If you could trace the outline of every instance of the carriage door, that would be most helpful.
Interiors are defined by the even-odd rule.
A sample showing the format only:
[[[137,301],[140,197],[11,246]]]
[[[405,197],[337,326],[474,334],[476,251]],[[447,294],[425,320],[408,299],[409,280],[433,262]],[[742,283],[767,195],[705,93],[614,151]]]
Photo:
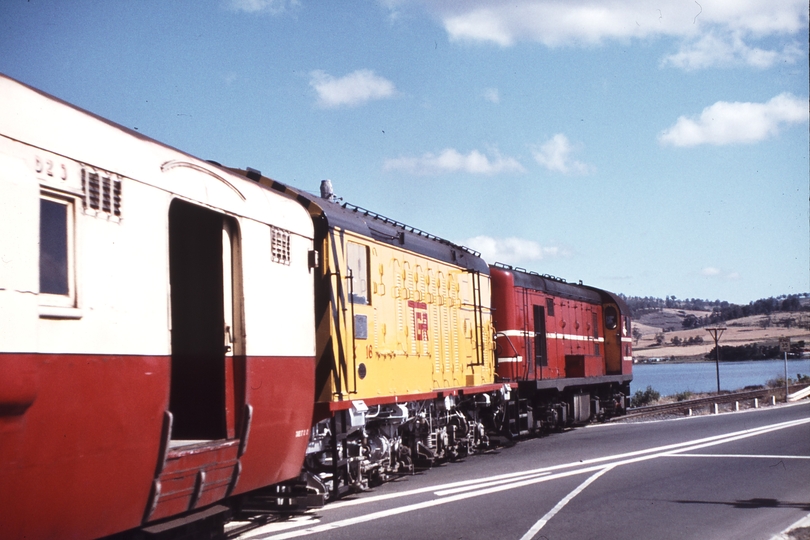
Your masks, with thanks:
[[[238,237],[234,220],[216,212],[175,199],[169,210],[170,289],[171,295],[171,380],[169,409],[173,416],[171,440],[214,440],[234,437],[234,349],[239,355],[241,330],[239,310],[234,308],[240,295],[233,293],[238,279]]]

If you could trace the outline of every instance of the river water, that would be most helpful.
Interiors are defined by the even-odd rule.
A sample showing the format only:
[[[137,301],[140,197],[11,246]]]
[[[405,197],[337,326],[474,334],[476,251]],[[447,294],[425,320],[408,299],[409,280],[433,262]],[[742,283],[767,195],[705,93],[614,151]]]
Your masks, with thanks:
[[[633,369],[633,380],[631,384],[631,394],[650,386],[664,396],[686,391],[697,393],[704,392],[712,392],[717,390],[716,362],[696,362],[694,363],[678,363],[634,364]],[[719,369],[721,390],[736,390],[753,385],[763,385],[769,380],[784,377],[784,360],[775,360],[720,362]],[[788,377],[797,379],[797,374],[810,375],[810,359],[796,359],[787,361]]]

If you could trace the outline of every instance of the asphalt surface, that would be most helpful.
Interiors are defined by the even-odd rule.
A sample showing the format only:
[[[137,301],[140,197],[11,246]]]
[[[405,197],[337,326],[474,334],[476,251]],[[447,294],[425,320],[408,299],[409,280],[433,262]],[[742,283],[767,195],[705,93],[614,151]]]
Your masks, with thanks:
[[[794,405],[675,420],[592,426],[521,442],[516,445],[428,470],[324,507],[292,521],[269,524],[239,536],[251,540],[278,538],[385,539],[435,538],[450,539],[574,539],[581,538],[618,539],[769,539],[810,513],[810,401]]]

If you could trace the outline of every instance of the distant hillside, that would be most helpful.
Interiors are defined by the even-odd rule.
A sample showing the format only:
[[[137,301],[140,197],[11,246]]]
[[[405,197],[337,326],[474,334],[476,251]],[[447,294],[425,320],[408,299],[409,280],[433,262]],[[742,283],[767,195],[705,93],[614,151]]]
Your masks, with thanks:
[[[705,320],[710,311],[701,311],[664,308],[659,310],[644,312],[632,322],[633,354],[635,358],[700,359],[710,353],[714,346],[713,339],[704,326],[684,328],[684,321]],[[720,339],[720,346],[735,346],[756,345],[766,347],[776,347],[780,337],[789,337],[796,347],[806,349],[810,341],[810,310],[789,312],[775,312],[765,315],[752,315],[718,323],[717,326],[722,326],[726,328]]]
[[[666,309],[645,312],[634,318],[638,322],[647,326],[656,328],[663,332],[669,332],[683,329],[683,322],[688,314],[693,314],[697,313],[706,315],[712,313],[708,311],[694,311],[690,310],[687,314],[686,310]]]

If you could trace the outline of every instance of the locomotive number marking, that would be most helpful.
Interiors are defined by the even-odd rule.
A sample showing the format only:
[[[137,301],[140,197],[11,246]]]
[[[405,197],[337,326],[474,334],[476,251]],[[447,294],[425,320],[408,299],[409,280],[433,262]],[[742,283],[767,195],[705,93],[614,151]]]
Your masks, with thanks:
[[[427,307],[426,303],[413,301],[409,301],[408,306],[412,309],[415,341],[428,341],[428,332],[429,328]]]
[[[304,437],[308,435],[309,431],[309,429],[304,429],[300,430],[296,430],[295,435],[296,438]]]
[[[43,160],[40,156],[35,156],[35,169],[37,173],[45,173],[49,177],[54,177],[54,162],[49,159]],[[67,168],[65,164],[58,164],[59,178],[64,181],[67,180]]]

